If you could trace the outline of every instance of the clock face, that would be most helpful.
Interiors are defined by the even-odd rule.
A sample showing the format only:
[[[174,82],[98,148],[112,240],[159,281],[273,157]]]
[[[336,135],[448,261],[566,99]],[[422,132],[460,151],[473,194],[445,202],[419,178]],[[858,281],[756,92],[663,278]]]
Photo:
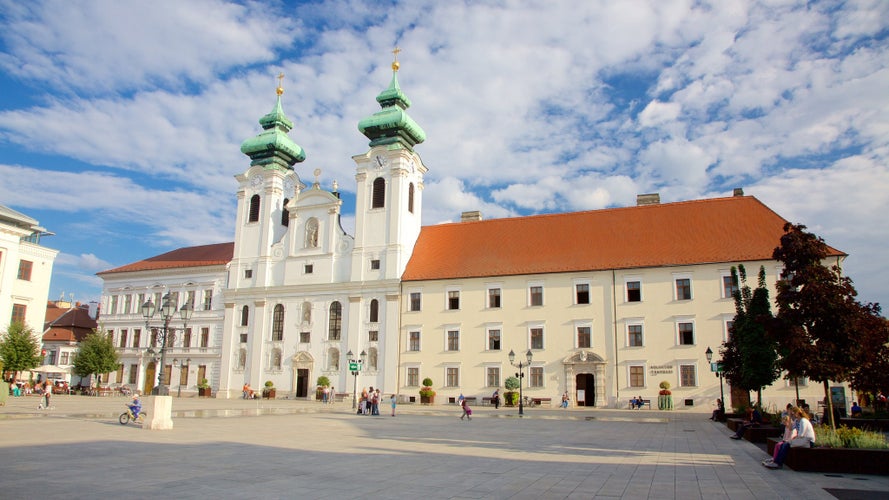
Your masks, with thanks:
[[[387,162],[386,158],[380,155],[377,155],[374,160],[378,167],[383,167],[385,166]]]
[[[257,188],[262,184],[263,180],[261,176],[258,175],[253,177],[251,182],[253,187]]]

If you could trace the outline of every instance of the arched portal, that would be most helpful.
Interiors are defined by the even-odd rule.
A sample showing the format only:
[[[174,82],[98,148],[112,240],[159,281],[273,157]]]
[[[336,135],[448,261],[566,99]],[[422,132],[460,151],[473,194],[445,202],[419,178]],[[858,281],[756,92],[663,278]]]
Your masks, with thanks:
[[[313,371],[314,363],[314,357],[308,352],[304,351],[300,351],[293,356],[291,360],[292,370],[292,385],[295,389],[294,398],[308,399],[310,395],[314,397],[314,391],[309,391],[311,381],[310,378]]]
[[[582,350],[574,353],[563,360],[565,388],[574,405],[581,407],[588,407],[605,406],[607,402],[605,396],[605,376],[606,362],[602,357],[591,351]]]

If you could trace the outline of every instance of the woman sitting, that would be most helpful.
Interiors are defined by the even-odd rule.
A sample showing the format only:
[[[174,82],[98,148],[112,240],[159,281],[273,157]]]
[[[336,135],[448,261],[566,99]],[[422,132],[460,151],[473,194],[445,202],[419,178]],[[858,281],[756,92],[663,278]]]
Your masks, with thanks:
[[[799,408],[795,407],[793,412],[796,422],[794,431],[796,435],[788,442],[782,443],[773,461],[764,463],[765,468],[778,469],[782,468],[788,452],[791,447],[814,447],[816,437],[814,429],[805,412]]]

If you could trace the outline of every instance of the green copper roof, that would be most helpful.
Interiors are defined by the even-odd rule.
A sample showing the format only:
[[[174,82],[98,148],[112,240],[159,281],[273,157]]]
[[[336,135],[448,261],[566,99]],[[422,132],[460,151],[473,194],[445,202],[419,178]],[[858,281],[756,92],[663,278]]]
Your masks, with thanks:
[[[376,99],[381,106],[382,110],[360,121],[358,125],[359,131],[371,140],[369,146],[385,145],[399,143],[411,150],[415,145],[424,141],[426,137],[421,127],[407,114],[406,109],[411,105],[410,101],[400,88],[397,79],[397,69],[393,66],[393,75],[389,87],[379,94]]]
[[[259,120],[264,131],[252,138],[245,140],[241,145],[241,152],[251,158],[251,166],[258,165],[291,169],[295,163],[304,161],[306,157],[303,149],[289,138],[288,133],[294,125],[284,114],[281,103],[281,97],[279,92],[274,109]]]

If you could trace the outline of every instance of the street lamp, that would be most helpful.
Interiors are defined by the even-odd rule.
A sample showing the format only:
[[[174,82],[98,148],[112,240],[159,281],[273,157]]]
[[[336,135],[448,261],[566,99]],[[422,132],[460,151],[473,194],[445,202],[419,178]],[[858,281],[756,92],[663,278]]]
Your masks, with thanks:
[[[352,408],[356,410],[357,404],[357,377],[362,367],[366,360],[367,354],[364,350],[360,354],[360,359],[354,359],[352,351],[350,349],[347,354],[349,369],[354,378]]]
[[[154,332],[154,338],[156,342],[160,342],[160,370],[158,370],[157,385],[152,389],[152,394],[157,395],[169,395],[169,387],[163,384],[163,377],[165,365],[165,358],[168,341],[171,343],[175,340],[175,328],[170,327],[170,323],[177,309],[170,293],[163,295],[163,303],[160,310],[163,322],[162,330]],[[157,310],[155,305],[150,299],[141,305],[141,313],[145,319],[146,331],[151,329],[149,323]],[[190,303],[186,303],[179,310],[180,317],[183,322],[183,330],[193,314],[193,307]],[[153,349],[149,348],[149,354],[154,355],[155,353]]]
[[[724,409],[726,404],[723,390],[723,373],[718,362],[717,365],[716,374],[720,380],[720,399],[722,402]],[[709,364],[712,362],[713,352],[709,346],[705,352],[705,356]],[[713,368],[711,364],[711,370]]]
[[[525,375],[523,371],[525,367],[530,367],[532,361],[533,355],[532,351],[529,349],[526,354],[527,363],[520,362],[515,365],[515,358],[516,356],[513,350],[509,351],[508,357],[511,365],[518,367],[520,371],[515,375],[519,380],[520,384],[519,389],[520,389],[519,406],[519,415],[524,415],[524,406],[522,386],[522,380]]]

